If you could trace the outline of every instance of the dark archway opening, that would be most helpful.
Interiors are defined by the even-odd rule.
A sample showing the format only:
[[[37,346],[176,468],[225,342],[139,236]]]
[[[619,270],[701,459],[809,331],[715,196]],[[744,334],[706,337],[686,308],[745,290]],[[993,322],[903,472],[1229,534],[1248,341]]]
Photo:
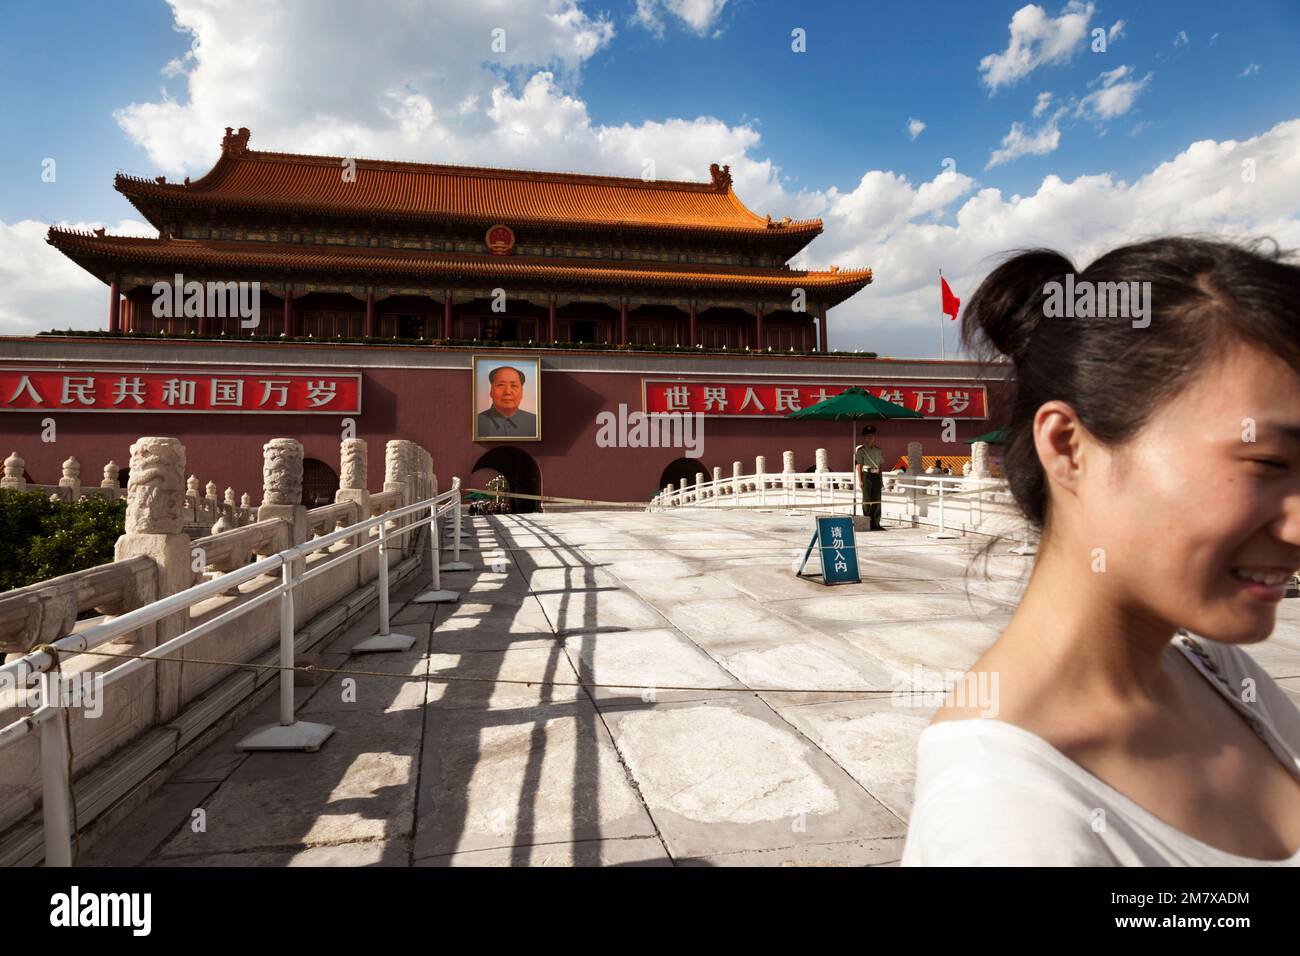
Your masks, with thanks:
[[[332,504],[339,486],[337,473],[328,465],[314,458],[306,458],[303,463],[303,480],[302,503],[309,508]]]
[[[657,487],[657,491],[662,491],[666,486],[671,484],[674,489],[679,489],[681,479],[686,478],[688,486],[694,486],[696,474],[700,472],[704,473],[706,481],[712,480],[712,471],[698,459],[679,458],[668,465],[661,474]]]
[[[492,449],[481,456],[473,466],[470,485],[474,488],[484,489],[491,478],[498,474],[505,478],[510,492],[535,495],[541,495],[540,471],[532,456],[516,447],[506,446]],[[521,498],[509,498],[511,513],[532,513],[540,511],[540,502]]]

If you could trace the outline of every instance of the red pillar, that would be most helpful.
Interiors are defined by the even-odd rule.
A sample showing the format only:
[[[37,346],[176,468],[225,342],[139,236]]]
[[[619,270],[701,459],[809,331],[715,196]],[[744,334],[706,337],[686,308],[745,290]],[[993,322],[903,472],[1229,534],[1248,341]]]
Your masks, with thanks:
[[[446,290],[444,298],[443,331],[443,338],[448,340],[454,338],[454,325],[452,295],[451,290]]]
[[[756,335],[756,350],[761,351],[764,349],[764,338],[763,311],[761,306],[757,308],[755,329]]]
[[[818,316],[819,324],[819,351],[824,353],[828,351],[827,317],[825,308],[821,308]]]
[[[626,302],[622,302],[620,306],[619,332],[618,345],[626,345],[628,338],[628,307]]]
[[[689,318],[689,335],[688,344],[691,348],[695,348],[698,343],[697,328],[697,315],[695,303],[692,301],[690,305]]]
[[[365,303],[364,336],[371,338],[376,337],[375,320],[375,301],[373,291],[367,291]]]
[[[115,279],[110,282],[110,299],[108,321],[108,331],[115,332],[119,330],[119,320],[120,298],[118,281]]]
[[[121,323],[124,331],[134,331],[134,319],[135,315],[134,302],[127,296],[123,296],[123,313],[121,317]]]
[[[557,341],[557,310],[553,297],[549,305],[548,320],[548,340],[552,342]]]
[[[295,318],[293,306],[293,294],[291,290],[286,290],[284,300],[284,308],[283,335],[291,337],[297,334],[295,324]]]

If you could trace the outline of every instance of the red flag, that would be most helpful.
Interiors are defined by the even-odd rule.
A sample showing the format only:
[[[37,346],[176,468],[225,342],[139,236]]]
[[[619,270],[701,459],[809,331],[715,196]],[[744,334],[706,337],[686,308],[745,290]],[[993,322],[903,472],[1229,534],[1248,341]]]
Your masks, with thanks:
[[[957,318],[961,300],[954,295],[946,280],[941,275],[942,309],[943,313],[950,316],[951,319],[956,320]]]

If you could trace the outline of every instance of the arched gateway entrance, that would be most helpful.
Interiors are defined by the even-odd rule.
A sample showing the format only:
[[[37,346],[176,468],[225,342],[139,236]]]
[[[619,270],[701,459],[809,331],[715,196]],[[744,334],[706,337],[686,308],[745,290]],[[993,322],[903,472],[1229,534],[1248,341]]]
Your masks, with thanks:
[[[679,458],[670,463],[662,472],[656,490],[661,491],[670,484],[675,489],[680,487],[680,480],[686,478],[688,485],[694,485],[696,473],[705,473],[705,480],[712,480],[712,471],[700,460],[687,458]]]
[[[488,481],[496,474],[502,475],[508,483],[510,492],[537,495],[541,494],[540,471],[531,455],[515,447],[495,448],[481,456],[474,464],[468,487],[485,490]],[[530,499],[512,498],[509,503],[513,513],[530,513],[542,510],[539,502]]]

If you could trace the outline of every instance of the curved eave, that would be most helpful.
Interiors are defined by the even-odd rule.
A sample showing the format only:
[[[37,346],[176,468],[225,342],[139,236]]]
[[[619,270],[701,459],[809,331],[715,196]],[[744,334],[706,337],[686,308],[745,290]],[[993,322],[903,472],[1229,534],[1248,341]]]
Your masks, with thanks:
[[[132,267],[169,274],[179,267],[219,273],[231,279],[243,275],[254,278],[268,274],[350,276],[360,280],[387,277],[434,283],[513,279],[525,283],[580,289],[595,286],[606,288],[635,287],[687,290],[709,289],[788,297],[793,289],[802,288],[818,302],[831,306],[851,296],[872,281],[871,269],[824,272],[768,270],[745,268],[700,271],[699,265],[601,260],[562,260],[532,257],[439,253],[416,250],[374,250],[319,246],[269,247],[260,244],[102,236],[51,227],[46,241],[105,282],[109,274]]]
[[[662,223],[639,220],[610,220],[447,212],[425,212],[333,202],[306,202],[247,195],[209,195],[195,189],[197,181],[189,185],[152,183],[118,173],[114,186],[154,226],[161,229],[167,224],[157,207],[166,206],[203,210],[237,209],[276,215],[292,214],[304,217],[323,216],[362,220],[383,219],[408,222],[451,222],[487,227],[503,221],[513,227],[554,228],[574,231],[625,232],[681,236],[695,235],[756,240],[790,245],[792,256],[822,233],[824,225],[820,219],[797,221],[783,226],[779,224],[746,226]],[[752,215],[730,191],[735,206]]]

